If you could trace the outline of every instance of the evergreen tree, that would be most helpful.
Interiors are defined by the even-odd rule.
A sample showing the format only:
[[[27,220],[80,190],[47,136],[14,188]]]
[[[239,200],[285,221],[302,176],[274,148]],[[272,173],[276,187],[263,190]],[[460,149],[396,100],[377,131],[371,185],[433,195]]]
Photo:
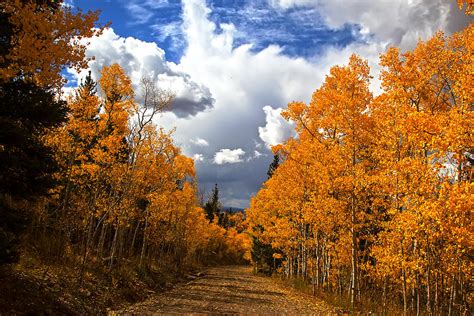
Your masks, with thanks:
[[[273,271],[274,261],[273,256],[274,250],[270,244],[264,243],[260,241],[258,237],[252,237],[252,247],[251,252],[252,260],[255,264],[256,272],[263,273],[271,275]]]
[[[44,130],[58,125],[65,121],[66,107],[66,102],[57,99],[52,92],[32,84],[19,81],[11,81],[0,85],[0,132],[0,163],[2,167],[0,171],[0,194],[8,194],[13,197],[31,199],[45,194],[53,184],[51,174],[56,168],[50,149],[45,146],[41,140]]]
[[[219,214],[219,223],[218,221],[219,226],[224,227],[222,228],[228,229],[230,225],[229,216],[229,214],[228,213],[224,211]]]
[[[92,96],[96,95],[97,91],[97,82],[93,80],[91,75],[91,71],[89,69],[87,77],[86,75],[84,82],[81,79],[81,82],[77,91],[77,97],[80,97],[84,99],[88,97],[88,96]]]
[[[219,201],[219,191],[217,183],[216,183],[210,196],[204,207],[205,211],[206,211],[206,215],[209,221],[213,221],[214,218],[217,218],[219,222],[220,220],[220,211],[221,205]]]
[[[251,253],[253,262],[255,263],[257,272],[262,272],[267,274],[271,274],[275,263],[273,256],[274,250],[270,244],[262,243],[257,236],[252,239],[252,246]],[[268,179],[271,178],[278,167],[280,163],[278,154],[274,154],[274,158],[269,167],[267,173]],[[253,228],[256,231],[263,232],[264,228],[261,226]]]
[[[65,15],[60,12],[62,1],[45,1],[24,1],[20,2],[8,1],[0,3],[0,188],[0,262],[14,261],[17,256],[14,250],[15,241],[28,220],[30,214],[25,206],[21,210],[15,206],[18,202],[31,201],[46,195],[48,191],[55,184],[52,175],[58,168],[52,155],[52,150],[43,143],[44,132],[66,121],[66,102],[61,100],[56,94],[64,82],[61,76],[61,69],[65,66],[79,66],[84,60],[84,52],[79,49],[73,50],[69,48],[74,44],[71,38],[79,35],[90,36],[97,31],[91,30],[97,15]],[[40,54],[32,47],[42,47]],[[28,47],[23,47],[23,43],[31,43]],[[36,25],[48,26],[43,28]],[[30,29],[37,30],[31,33]]]
[[[17,257],[13,247],[17,240],[16,236],[24,229],[29,217],[26,211],[18,210],[8,201],[27,200],[33,200],[38,197],[45,195],[54,184],[52,173],[57,170],[57,166],[52,156],[52,151],[44,145],[41,139],[43,130],[57,125],[64,121],[66,110],[65,102],[57,99],[52,92],[32,84],[19,81],[12,81],[0,84],[0,166],[0,227],[0,262],[14,261]]]
[[[278,154],[274,154],[274,158],[272,162],[269,166],[267,173],[268,179],[270,179],[274,173],[275,171],[278,167],[280,162],[279,160],[279,156]]]

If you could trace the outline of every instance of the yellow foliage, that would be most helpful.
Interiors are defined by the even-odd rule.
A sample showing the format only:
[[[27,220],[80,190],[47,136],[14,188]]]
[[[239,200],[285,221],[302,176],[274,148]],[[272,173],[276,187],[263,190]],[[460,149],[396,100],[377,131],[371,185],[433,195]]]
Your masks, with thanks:
[[[88,60],[85,56],[86,47],[81,39],[99,35],[104,28],[96,29],[94,25],[98,18],[98,12],[89,12],[85,14],[81,12],[73,13],[70,8],[65,7],[51,8],[41,2],[28,0],[28,1],[13,0],[11,1],[3,1],[0,5],[0,11],[8,16],[8,21],[13,27],[13,35],[11,39],[11,48],[8,53],[0,58],[0,64],[9,66],[0,68],[0,80],[7,81],[20,75],[25,81],[30,81],[42,87],[59,89],[65,81],[61,74],[64,66],[72,67],[78,70],[86,68]]]
[[[387,278],[402,292],[403,288],[418,287],[434,282],[432,274],[467,285],[474,271],[472,260],[474,241],[472,178],[473,118],[472,105],[474,99],[473,66],[473,24],[465,30],[448,38],[440,32],[426,42],[419,42],[415,50],[404,53],[393,47],[380,57],[383,94],[373,98],[368,88],[370,78],[368,63],[353,54],[347,66],[334,66],[322,86],[314,92],[310,103],[292,102],[282,114],[284,118],[295,121],[298,137],[273,148],[283,158],[283,162],[264,186],[252,199],[246,222],[255,238],[273,247],[277,258],[282,257],[285,273],[307,275],[331,286],[338,286],[358,276],[383,284]]]

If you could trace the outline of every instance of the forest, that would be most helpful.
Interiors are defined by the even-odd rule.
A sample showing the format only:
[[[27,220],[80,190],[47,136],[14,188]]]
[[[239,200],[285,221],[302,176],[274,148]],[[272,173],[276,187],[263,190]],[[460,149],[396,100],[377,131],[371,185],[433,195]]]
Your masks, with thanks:
[[[474,107],[474,24],[449,36],[440,31],[408,52],[392,46],[379,57],[381,92],[376,94],[369,88],[373,80],[368,62],[354,53],[347,64],[332,67],[323,84],[314,91],[310,102],[291,101],[281,115],[294,124],[295,136],[272,148],[274,158],[261,189],[253,196],[245,213],[224,213],[216,184],[208,199],[200,191],[194,160],[183,154],[170,131],[157,124],[156,118],[173,106],[174,93],[161,88],[156,78],[143,76],[137,87],[118,63],[102,67],[99,78],[93,78],[91,72],[67,95],[64,68],[88,71],[87,39],[101,35],[110,25],[99,25],[99,12],[75,10],[56,0],[9,0],[0,2],[0,284],[0,313],[95,314],[145,299],[150,291],[164,291],[172,284],[195,278],[196,272],[211,266],[252,264],[254,273],[268,275],[296,285],[310,294],[306,300],[321,299],[354,312],[372,311],[384,315],[468,315],[474,311],[474,223],[473,219]],[[49,296],[62,291],[69,296],[64,308]],[[33,305],[27,308],[21,302],[30,297]]]

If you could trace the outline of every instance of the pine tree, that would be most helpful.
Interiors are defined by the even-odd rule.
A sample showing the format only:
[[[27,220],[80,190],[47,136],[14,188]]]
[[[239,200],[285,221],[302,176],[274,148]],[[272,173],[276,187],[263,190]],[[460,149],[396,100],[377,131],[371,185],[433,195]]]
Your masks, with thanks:
[[[216,183],[209,198],[204,207],[207,217],[210,222],[215,218],[217,218],[219,222],[220,220],[220,211],[221,205],[219,201],[219,191],[217,183]]]
[[[0,161],[1,168],[0,173],[0,261],[12,261],[15,257],[12,243],[30,217],[28,211],[18,209],[12,206],[19,201],[32,200],[45,195],[54,184],[52,174],[58,167],[53,158],[51,149],[42,142],[45,131],[63,123],[66,117],[66,102],[59,99],[56,94],[64,83],[61,72],[64,66],[73,66],[79,69],[84,67],[85,51],[76,47],[85,48],[75,38],[93,35],[98,32],[92,29],[98,14],[92,13],[87,15],[75,14],[60,5],[62,1],[5,1],[0,4]]]
[[[275,251],[270,244],[262,242],[258,236],[253,236],[252,241],[252,246],[251,251],[252,261],[255,263],[257,272],[262,272],[267,274],[271,274],[274,263],[273,253]],[[273,160],[270,164],[267,173],[268,179],[272,178],[272,177],[280,164],[280,158],[277,152],[274,156]],[[253,230],[261,234],[264,230],[263,226],[259,225],[259,226],[253,228]]]
[[[278,154],[274,154],[274,158],[272,162],[269,166],[267,173],[268,179],[270,179],[278,167],[280,163],[280,158]]]

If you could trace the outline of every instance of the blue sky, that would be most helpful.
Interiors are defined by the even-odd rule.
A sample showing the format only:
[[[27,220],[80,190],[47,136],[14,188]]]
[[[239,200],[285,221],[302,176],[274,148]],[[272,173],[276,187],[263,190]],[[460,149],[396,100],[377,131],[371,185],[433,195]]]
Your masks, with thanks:
[[[257,51],[273,44],[278,45],[284,48],[284,53],[290,56],[296,56],[307,57],[319,54],[324,47],[328,46],[344,47],[353,42],[361,39],[356,36],[359,30],[359,25],[348,23],[337,29],[330,28],[324,24],[324,21],[317,9],[306,6],[290,8],[286,10],[273,6],[267,1],[230,0],[207,1],[211,13],[208,18],[216,24],[219,33],[221,24],[233,24],[239,31],[234,40],[235,47],[243,44],[250,43],[254,45],[252,50]],[[104,24],[110,21],[113,29],[119,34],[126,37],[131,36],[147,41],[153,41],[166,51],[168,60],[178,62],[181,57],[186,46],[186,41],[181,30],[182,20],[182,8],[181,1],[176,0],[160,1],[97,1],[75,0],[74,5],[85,10],[101,10],[100,22]]]
[[[256,193],[265,179],[268,166],[272,159],[271,146],[283,142],[293,134],[291,122],[284,121],[279,114],[291,100],[309,102],[312,92],[320,86],[331,66],[345,64],[353,52],[368,60],[374,79],[370,85],[375,94],[379,91],[378,75],[380,71],[377,58],[390,46],[398,46],[403,50],[412,49],[419,39],[427,39],[439,29],[450,35],[473,21],[456,8],[456,0],[261,0],[257,1],[235,0],[206,1],[202,0],[112,0],[108,1],[68,0],[73,7],[85,10],[101,10],[100,23],[112,22],[111,26],[101,37],[91,39],[87,54],[96,58],[88,64],[96,79],[102,66],[118,62],[136,85],[144,74],[155,78],[160,88],[172,91],[176,95],[172,109],[161,116],[156,123],[168,130],[175,129],[174,138],[184,154],[194,158],[201,190],[209,194],[215,182],[219,184],[222,202],[227,206],[247,207],[251,196]],[[86,74],[68,70],[68,78],[73,79],[71,85]]]

